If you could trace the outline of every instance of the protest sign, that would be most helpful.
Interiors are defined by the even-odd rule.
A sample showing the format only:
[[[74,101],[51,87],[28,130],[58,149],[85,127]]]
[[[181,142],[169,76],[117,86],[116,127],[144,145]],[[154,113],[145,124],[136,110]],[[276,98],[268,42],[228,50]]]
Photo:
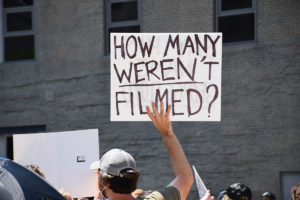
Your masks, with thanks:
[[[222,33],[111,33],[110,42],[111,72],[111,121],[146,121],[150,120],[146,112],[146,105],[151,105],[151,102],[155,102],[158,107],[160,101],[172,105],[171,116],[171,121],[220,121],[221,115],[221,89]]]
[[[96,184],[95,172],[89,167],[92,162],[99,159],[99,154],[98,129],[90,129],[86,130],[60,132],[29,134],[17,134],[13,135],[14,160],[23,165],[35,164],[39,166],[45,174],[45,179],[58,190],[63,188],[73,196],[71,197],[90,197],[94,195],[94,187]]]

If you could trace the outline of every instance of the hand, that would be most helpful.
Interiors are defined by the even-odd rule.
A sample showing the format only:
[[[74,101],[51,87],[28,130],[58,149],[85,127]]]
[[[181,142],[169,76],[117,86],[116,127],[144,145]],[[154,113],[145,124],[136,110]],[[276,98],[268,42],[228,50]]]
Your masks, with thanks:
[[[146,106],[146,108],[148,115],[151,119],[154,125],[160,132],[163,136],[173,135],[172,127],[169,115],[170,115],[171,107],[171,105],[169,105],[167,110],[166,115],[164,109],[164,105],[162,101],[160,103],[160,113],[158,113],[154,102],[152,102],[152,106],[153,114],[151,112],[149,106]]]
[[[155,127],[159,130],[163,137],[163,141],[168,151],[174,172],[176,176],[174,180],[169,183],[169,186],[173,186],[173,187],[177,188],[180,193],[181,199],[184,200],[186,199],[188,195],[193,182],[193,174],[189,163],[177,138],[175,134],[173,133],[172,126],[169,115],[170,115],[171,107],[169,104],[166,114],[164,110],[164,106],[163,102],[160,102],[160,113],[158,113],[154,103],[152,101],[152,105],[153,115],[147,105],[147,112],[153,123]]]
[[[72,199],[71,195],[64,190],[65,189],[60,189],[59,192],[60,192],[62,196],[65,196],[63,197],[67,200],[72,200]]]
[[[203,200],[214,200],[214,197],[212,196],[210,196],[210,191],[208,190],[205,195],[200,199]]]

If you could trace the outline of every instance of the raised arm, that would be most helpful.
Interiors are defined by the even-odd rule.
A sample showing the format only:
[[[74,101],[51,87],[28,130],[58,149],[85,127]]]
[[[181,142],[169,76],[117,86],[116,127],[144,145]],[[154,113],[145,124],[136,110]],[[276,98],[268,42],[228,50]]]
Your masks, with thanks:
[[[172,125],[169,117],[171,109],[171,106],[169,105],[166,113],[165,114],[163,102],[160,102],[160,112],[159,114],[154,104],[152,101],[152,106],[153,114],[152,114],[148,105],[146,108],[147,112],[153,123],[156,128],[158,129],[162,136],[164,142],[169,154],[173,169],[175,173],[176,177],[169,185],[175,187],[179,190],[182,200],[185,200],[187,197],[193,182],[193,174],[189,163],[177,138],[172,129]]]

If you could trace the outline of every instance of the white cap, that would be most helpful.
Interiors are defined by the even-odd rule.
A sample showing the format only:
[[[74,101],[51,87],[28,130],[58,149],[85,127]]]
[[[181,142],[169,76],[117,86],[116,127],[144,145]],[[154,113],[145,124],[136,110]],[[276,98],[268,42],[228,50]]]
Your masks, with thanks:
[[[114,176],[118,176],[122,170],[127,169],[136,169],[136,163],[134,159],[130,154],[123,150],[119,149],[112,149],[107,152],[101,157],[100,161],[96,161],[94,162],[90,165],[90,169],[100,169],[106,173]]]
[[[98,160],[93,162],[92,162],[90,166],[90,169],[94,170],[99,169],[100,161]]]

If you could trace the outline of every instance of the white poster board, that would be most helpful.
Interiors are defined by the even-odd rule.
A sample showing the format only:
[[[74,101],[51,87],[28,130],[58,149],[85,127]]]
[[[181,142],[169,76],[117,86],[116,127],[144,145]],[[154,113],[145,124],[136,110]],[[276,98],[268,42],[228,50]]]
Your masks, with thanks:
[[[196,166],[192,166],[193,170],[196,183],[198,191],[199,197],[200,200],[204,197],[208,190],[207,189],[199,175],[195,167]]]
[[[160,101],[172,105],[171,118],[172,121],[221,121],[221,94],[222,48],[222,33],[111,33],[110,38],[111,80],[111,121],[149,121],[146,111],[146,105],[151,105],[151,102],[156,102],[158,106]]]
[[[94,161],[99,159],[99,154],[98,129],[88,129],[90,130],[85,130],[62,132],[27,134],[17,134],[13,135],[14,161],[23,165],[36,164],[41,168],[45,175],[46,180],[58,190],[63,188],[72,195],[73,198],[78,197],[89,197],[94,195],[94,190],[96,182],[95,172],[89,168],[90,164]]]

